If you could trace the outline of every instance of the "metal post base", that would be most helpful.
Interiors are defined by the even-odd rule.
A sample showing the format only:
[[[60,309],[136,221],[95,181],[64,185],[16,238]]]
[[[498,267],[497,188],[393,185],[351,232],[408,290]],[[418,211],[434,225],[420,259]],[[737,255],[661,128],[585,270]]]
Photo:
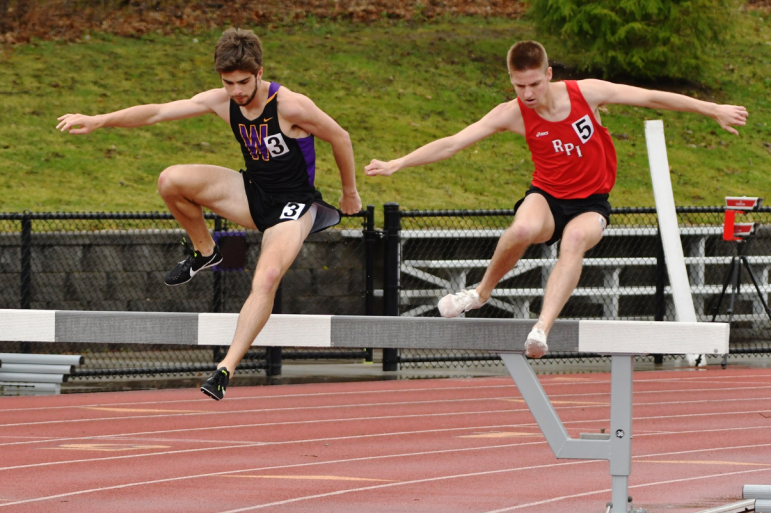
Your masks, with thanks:
[[[570,438],[559,417],[535,374],[522,353],[504,353],[500,355],[554,454],[558,458],[606,460],[610,461],[610,473],[612,477],[612,503],[608,503],[608,513],[629,513],[628,480],[631,470],[632,406],[632,389],[633,355],[612,355],[610,437],[583,437],[579,439]]]

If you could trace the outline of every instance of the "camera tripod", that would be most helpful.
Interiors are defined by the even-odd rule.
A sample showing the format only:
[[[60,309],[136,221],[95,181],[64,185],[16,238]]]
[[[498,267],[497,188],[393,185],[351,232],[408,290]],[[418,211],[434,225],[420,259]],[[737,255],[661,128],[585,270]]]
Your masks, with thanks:
[[[729,327],[732,321],[734,313],[735,299],[741,292],[741,266],[743,265],[747,272],[755,288],[757,295],[761,302],[766,313],[771,321],[771,311],[763,294],[760,289],[758,281],[744,252],[745,247],[742,243],[747,241],[747,238],[737,241],[735,254],[732,257],[731,262],[726,274],[722,290],[717,303],[713,309],[712,323],[714,322],[719,312],[727,290],[730,283],[732,287],[727,311]],[[727,354],[725,354],[721,364],[724,369],[727,365]]]

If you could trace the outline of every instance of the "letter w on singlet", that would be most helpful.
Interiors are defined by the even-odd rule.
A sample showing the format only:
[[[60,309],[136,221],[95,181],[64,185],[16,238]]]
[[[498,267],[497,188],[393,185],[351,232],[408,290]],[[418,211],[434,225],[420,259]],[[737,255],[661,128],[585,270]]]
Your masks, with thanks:
[[[249,151],[251,156],[255,160],[259,160],[261,155],[266,162],[270,157],[268,150],[263,142],[263,141],[268,135],[268,125],[264,124],[260,125],[258,133],[256,125],[250,125],[248,132],[245,125],[241,124],[239,126],[240,133],[245,145]]]

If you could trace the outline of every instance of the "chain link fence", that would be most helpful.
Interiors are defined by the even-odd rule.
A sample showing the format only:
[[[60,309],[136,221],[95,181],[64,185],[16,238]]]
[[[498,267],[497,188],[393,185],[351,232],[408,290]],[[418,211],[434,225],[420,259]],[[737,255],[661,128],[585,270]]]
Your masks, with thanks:
[[[732,302],[731,353],[764,353],[771,350],[771,322],[763,304],[771,291],[767,273],[771,264],[771,234],[767,227],[771,218],[771,208],[748,213],[746,221],[758,223],[754,234],[743,242],[723,241],[723,207],[677,209],[678,221],[697,315],[700,321],[729,321],[728,309]],[[414,316],[438,316],[437,301],[446,294],[476,287],[483,277],[499,237],[512,221],[514,210],[478,211],[400,211],[393,209],[387,237],[399,240],[399,250],[387,265],[398,266],[396,292],[391,303],[391,315]],[[601,242],[586,254],[581,277],[577,287],[561,313],[560,318],[632,320],[676,320],[663,251],[659,236],[655,208],[617,208],[612,211],[611,222]],[[464,314],[470,317],[509,317],[535,320],[540,312],[545,284],[557,260],[559,249],[558,243],[552,246],[538,245],[530,247],[514,269],[500,281],[488,303],[482,308]],[[482,352],[409,350],[394,356],[400,365],[412,368],[440,366],[501,365],[498,355]],[[740,254],[746,255],[748,265],[741,266],[738,282],[740,289],[734,296],[731,275],[733,257]],[[552,360],[579,361],[578,354],[551,354],[549,359],[537,363],[548,365]],[[727,283],[726,295],[720,294]]]
[[[170,215],[155,213],[102,214],[98,213],[57,214],[0,214],[0,308],[182,312],[238,312],[250,291],[253,267],[259,256],[261,233],[243,230],[211,214],[206,219],[226,258],[216,270],[200,273],[191,283],[176,288],[163,285],[163,275],[184,257],[183,232]],[[512,222],[513,211],[400,211],[397,204],[385,204],[383,230],[374,229],[374,207],[344,219],[338,227],[310,236],[281,284],[273,312],[299,314],[437,316],[436,303],[445,294],[476,286],[482,277],[502,233]],[[731,307],[731,353],[771,353],[771,322],[763,304],[771,291],[768,276],[771,265],[771,208],[749,213],[746,220],[757,223],[756,233],[741,243],[722,240],[723,207],[678,209],[678,220],[695,307],[700,321],[728,321]],[[586,255],[580,282],[561,314],[561,319],[675,320],[674,312],[654,208],[617,208],[602,241]],[[79,344],[27,344],[0,341],[0,353],[26,352],[83,354],[87,362],[76,369],[74,380],[135,376],[188,376],[209,372],[223,356],[221,348]],[[515,268],[499,283],[489,304],[467,316],[537,319],[547,279],[557,260],[558,245],[530,247]],[[470,351],[401,351],[382,349],[383,370],[501,365],[497,355]],[[361,349],[313,351],[293,348],[260,348],[249,351],[238,371],[279,374],[282,360],[373,360],[364,340]],[[603,362],[603,358],[554,353],[535,364]],[[746,264],[731,265],[737,255],[746,256]],[[729,273],[734,266],[738,273],[735,281]],[[732,294],[734,280],[741,289]]]
[[[254,266],[259,256],[262,235],[255,231],[245,231],[212,214],[206,215],[206,221],[223,252],[224,261],[212,271],[200,272],[190,283],[175,287],[165,286],[162,278],[178,261],[185,258],[184,233],[170,214],[154,213],[99,213],[39,214],[0,214],[0,286],[4,292],[0,298],[0,308],[119,311],[194,312],[238,312],[250,291]],[[371,207],[357,215],[344,217],[337,227],[309,236],[296,260],[282,281],[273,312],[288,313],[365,315],[373,313],[373,282],[367,271],[374,247],[373,211]],[[30,352],[85,355],[85,364],[77,368],[73,377],[79,379],[113,376],[181,376],[213,370],[224,355],[221,348],[182,347],[137,345],[57,344],[0,342],[0,353]],[[371,358],[371,351],[332,350],[322,353],[291,349],[259,348],[248,351],[238,373],[266,370],[267,374],[280,373],[281,359],[348,358]]]

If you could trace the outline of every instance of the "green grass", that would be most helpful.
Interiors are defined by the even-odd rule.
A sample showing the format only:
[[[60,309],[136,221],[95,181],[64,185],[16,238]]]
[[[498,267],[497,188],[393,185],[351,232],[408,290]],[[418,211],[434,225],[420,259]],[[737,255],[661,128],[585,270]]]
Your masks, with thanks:
[[[515,95],[505,69],[505,51],[518,39],[536,37],[528,21],[488,20],[474,18],[416,24],[383,22],[372,26],[315,22],[271,29],[257,28],[265,47],[266,77],[307,95],[351,133],[356,157],[358,186],[365,205],[396,201],[406,208],[510,208],[526,189],[533,169],[524,139],[509,133],[494,136],[441,163],[405,170],[390,178],[365,178],[363,168],[372,158],[394,159],[432,140],[456,132]],[[78,44],[43,42],[0,49],[0,101],[3,113],[0,136],[0,211],[141,211],[166,210],[156,190],[157,175],[167,166],[180,163],[210,163],[238,169],[244,164],[230,129],[220,119],[210,116],[134,129],[106,129],[81,137],[56,132],[56,117],[67,112],[102,113],[142,103],[162,103],[221,86],[212,66],[212,50],[219,32],[196,35],[158,36],[127,39],[97,33]],[[648,206],[653,205],[642,120],[664,118],[677,205],[719,205],[725,195],[767,195],[771,178],[771,140],[769,88],[771,84],[771,28],[755,14],[739,14],[736,34],[706,62],[703,87],[673,86],[722,102],[746,105],[751,118],[739,137],[723,132],[713,120],[695,115],[611,106],[602,121],[615,137],[619,160],[618,181],[610,199],[614,206]],[[335,203],[340,193],[340,182],[328,143],[318,142],[317,184],[327,199]]]

